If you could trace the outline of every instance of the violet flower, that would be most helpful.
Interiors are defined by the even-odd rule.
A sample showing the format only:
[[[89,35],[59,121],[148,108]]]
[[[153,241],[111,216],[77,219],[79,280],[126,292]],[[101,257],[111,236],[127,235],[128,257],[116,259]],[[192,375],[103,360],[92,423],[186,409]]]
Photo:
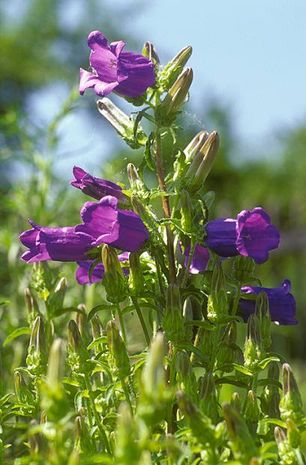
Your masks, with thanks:
[[[74,165],[73,172],[75,179],[71,181],[71,185],[79,189],[86,194],[98,200],[102,198],[107,195],[111,195],[121,200],[126,199],[126,196],[122,192],[121,187],[114,183],[110,181],[95,177],[91,175],[81,168]]]
[[[106,196],[98,202],[86,202],[81,211],[81,216],[83,224],[76,226],[76,231],[84,233],[94,238],[93,248],[103,243],[108,244],[116,248],[131,252],[138,250],[149,237],[148,231],[141,219],[137,214],[129,210],[122,210],[117,208],[118,204],[118,199],[112,196]]]
[[[34,227],[32,229],[25,231],[20,235],[20,239],[21,243],[30,249],[21,255],[21,259],[29,263],[49,260],[58,261],[70,261],[87,260],[86,253],[92,246],[93,238],[89,235],[83,232],[76,232],[75,227],[60,227],[52,228],[39,226],[29,219],[30,224]]]
[[[296,312],[296,304],[294,296],[290,293],[291,287],[290,281],[286,279],[283,282],[281,286],[276,288],[269,288],[245,286],[241,288],[242,293],[249,295],[252,294],[257,295],[261,292],[265,292],[268,296],[270,316],[272,321],[277,322],[282,325],[294,325],[298,323],[295,316]],[[239,308],[244,320],[247,321],[248,317],[255,312],[255,300],[250,300],[242,298],[239,301]]]
[[[238,214],[236,219],[226,218],[228,219],[219,219],[208,222],[205,228],[207,234],[206,245],[219,255],[225,257],[229,257],[239,255],[248,256],[254,259],[256,263],[264,263],[268,258],[269,250],[275,249],[279,246],[280,236],[276,227],[272,224],[269,216],[261,207],[257,207],[251,210],[244,210]]]
[[[191,262],[190,264],[189,271],[192,274],[197,274],[203,272],[207,267],[208,262],[210,258],[208,249],[198,244],[196,244]],[[190,251],[190,246],[186,247],[184,254],[185,256],[184,266],[187,268]]]
[[[105,270],[103,265],[101,262],[97,263],[92,269],[93,260],[88,260],[84,261],[80,261],[76,263],[78,263],[78,267],[76,271],[76,279],[78,283],[82,285],[91,284],[101,281],[103,279]],[[129,256],[129,252],[124,252],[118,255],[119,261],[123,262],[128,260]],[[123,272],[128,275],[128,269],[123,267]]]
[[[147,88],[154,85],[155,79],[154,64],[147,58],[140,54],[136,54],[132,52],[123,52],[126,43],[122,41],[114,42],[109,44],[107,40],[100,31],[92,31],[88,37],[88,45],[91,51],[89,59],[92,71],[90,72],[80,68],[80,82],[79,89],[81,96],[87,88],[94,88],[95,93],[101,96],[105,96],[114,91],[124,96],[133,98],[141,96],[145,92]]]

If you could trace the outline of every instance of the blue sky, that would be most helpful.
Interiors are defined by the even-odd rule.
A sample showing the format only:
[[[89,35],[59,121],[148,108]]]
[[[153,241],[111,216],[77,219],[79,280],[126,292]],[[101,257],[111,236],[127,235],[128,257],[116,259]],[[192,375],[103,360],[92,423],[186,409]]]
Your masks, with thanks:
[[[211,98],[216,98],[232,108],[236,133],[240,137],[244,153],[255,153],[275,144],[275,134],[285,132],[292,127],[306,122],[306,0],[190,0],[186,3],[179,0],[154,0],[150,2],[138,0],[108,0],[109,4],[117,9],[114,19],[126,31],[137,37],[140,48],[147,39],[154,43],[163,63],[167,62],[175,53],[187,44],[193,45],[193,54],[190,63],[194,70],[194,80],[191,92],[191,102],[195,112],[202,113],[201,108]],[[64,122],[62,130],[64,138],[60,153],[72,152],[76,163],[85,164],[88,169],[96,167],[101,158],[101,154],[108,155],[116,135],[103,127],[98,116],[96,122],[86,123],[83,113],[79,111]],[[67,93],[67,89],[57,89],[56,93],[51,89],[50,94],[38,95],[32,101],[32,108],[39,108],[50,119]],[[93,101],[85,93],[80,106],[90,105]],[[61,157],[62,163],[70,167],[72,158]],[[100,27],[94,23],[93,29]],[[121,5],[126,9],[122,13]]]

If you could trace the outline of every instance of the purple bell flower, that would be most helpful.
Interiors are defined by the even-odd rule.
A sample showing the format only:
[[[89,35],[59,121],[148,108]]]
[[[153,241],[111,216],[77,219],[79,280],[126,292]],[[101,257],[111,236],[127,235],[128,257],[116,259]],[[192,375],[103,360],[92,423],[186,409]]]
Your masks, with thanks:
[[[268,258],[269,251],[279,246],[280,236],[276,227],[272,224],[269,216],[261,207],[257,207],[251,210],[244,210],[238,214],[236,220],[231,218],[214,220],[207,223],[205,228],[207,234],[206,245],[219,255],[225,257],[229,257],[239,255],[248,256],[254,259],[256,263],[264,263]]]
[[[78,283],[82,285],[91,284],[101,281],[103,279],[105,270],[103,265],[101,262],[96,264],[89,276],[89,272],[93,263],[93,260],[88,260],[86,261],[80,261],[76,263],[78,263],[78,267],[76,271],[76,279]],[[127,261],[129,257],[129,252],[124,252],[118,255],[119,261]],[[128,269],[123,267],[123,271],[126,275],[128,273]]]
[[[74,165],[73,172],[75,179],[71,181],[71,185],[79,189],[86,194],[98,200],[99,200],[107,195],[111,195],[121,200],[125,199],[126,197],[122,192],[121,187],[114,183],[110,181],[95,177],[91,175],[81,168]]]
[[[242,293],[249,295],[252,294],[257,295],[261,292],[265,292],[268,298],[270,315],[272,321],[277,322],[281,325],[294,325],[298,323],[295,316],[296,312],[296,304],[295,299],[290,292],[291,288],[291,284],[289,280],[285,279],[281,286],[276,288],[269,288],[245,286],[241,288]],[[245,322],[248,318],[248,317],[255,312],[255,300],[249,300],[242,298],[239,301],[239,309]]]
[[[49,260],[58,261],[70,261],[87,260],[86,253],[92,246],[93,238],[89,235],[83,232],[76,232],[75,227],[62,227],[52,228],[39,226],[29,219],[30,224],[34,227],[32,229],[25,231],[20,235],[20,239],[21,243],[30,249],[21,255],[21,259],[27,262],[30,263]]]
[[[80,82],[79,89],[81,96],[87,88],[94,88],[95,93],[101,96],[105,96],[114,91],[124,96],[133,98],[141,96],[145,92],[147,88],[154,85],[155,79],[154,64],[147,58],[140,54],[136,54],[131,52],[123,52],[126,43],[122,41],[114,42],[109,44],[107,40],[100,31],[92,31],[88,37],[88,45],[91,50],[89,59],[92,71],[90,72],[80,68]]]
[[[148,231],[141,219],[137,214],[129,210],[122,210],[117,208],[118,204],[118,199],[112,196],[106,196],[98,202],[86,202],[81,211],[81,216],[83,224],[76,226],[76,231],[85,233],[95,239],[91,246],[95,247],[103,243],[111,245],[112,247],[131,252],[138,250],[149,237]]]
[[[192,274],[197,274],[203,272],[207,267],[208,262],[210,257],[208,249],[198,244],[196,244],[193,255],[191,263],[189,268],[189,272]],[[190,246],[186,247],[184,254],[185,256],[184,266],[187,267],[188,263],[189,256],[190,250]]]

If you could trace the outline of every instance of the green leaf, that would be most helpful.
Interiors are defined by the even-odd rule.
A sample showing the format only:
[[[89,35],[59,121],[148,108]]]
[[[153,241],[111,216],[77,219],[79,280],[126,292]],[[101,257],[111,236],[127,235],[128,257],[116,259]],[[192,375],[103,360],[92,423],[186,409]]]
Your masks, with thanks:
[[[275,356],[271,356],[264,359],[259,362],[258,366],[263,370],[272,362],[274,361],[276,362],[280,362],[280,361],[279,357]]]
[[[233,362],[233,366],[235,370],[248,376],[253,376],[253,372],[248,369],[245,367],[241,365],[234,363]]]
[[[27,335],[31,334],[31,329],[28,327],[21,327],[16,329],[11,333],[10,333],[4,341],[3,343],[3,347],[5,347],[11,342],[18,337],[22,335]]]

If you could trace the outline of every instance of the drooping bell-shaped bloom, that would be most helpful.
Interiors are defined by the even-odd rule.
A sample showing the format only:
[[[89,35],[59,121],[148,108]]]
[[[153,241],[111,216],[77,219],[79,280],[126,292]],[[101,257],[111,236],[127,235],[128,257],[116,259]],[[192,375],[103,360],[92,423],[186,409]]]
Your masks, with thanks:
[[[105,271],[103,264],[100,262],[93,266],[94,260],[88,260],[86,261],[80,261],[76,263],[78,263],[78,267],[76,271],[76,279],[78,283],[82,285],[91,284],[101,281],[103,279]],[[129,252],[124,252],[118,256],[119,261],[123,262],[128,260],[129,256]],[[123,272],[127,275],[128,269],[127,268],[123,268]]]
[[[80,68],[80,81],[79,90],[82,95],[87,88],[94,88],[95,93],[101,96],[105,96],[114,91],[124,96],[135,98],[140,96],[145,92],[147,88],[154,85],[155,79],[154,64],[147,58],[140,54],[136,54],[132,52],[124,52],[125,42],[121,41],[115,42],[109,44],[107,40],[100,31],[92,31],[88,37],[88,45],[91,50],[89,61],[92,71],[87,71]]]
[[[92,176],[80,167],[74,166],[73,172],[75,179],[71,181],[71,185],[79,189],[86,194],[98,200],[99,200],[107,195],[112,195],[120,200],[124,200],[126,198],[122,191],[122,188],[113,182],[96,177]]]
[[[148,231],[141,219],[137,214],[132,211],[118,209],[118,199],[112,196],[106,196],[98,202],[86,202],[81,211],[81,217],[84,223],[77,226],[76,231],[85,233],[91,236],[95,239],[92,245],[95,247],[103,243],[108,244],[119,249],[131,252],[135,251],[142,247],[149,236]]]
[[[245,286],[241,288],[242,294],[251,295],[257,295],[261,292],[265,292],[268,298],[270,315],[272,321],[277,322],[282,325],[293,325],[297,324],[296,315],[296,304],[294,296],[290,292],[291,288],[291,284],[289,280],[284,280],[281,286],[276,288],[269,288]],[[244,320],[247,321],[248,317],[255,312],[255,300],[249,300],[242,297],[239,302],[239,310]]]
[[[21,259],[27,262],[30,263],[49,260],[58,261],[72,261],[85,260],[87,259],[86,254],[92,246],[93,238],[89,235],[83,232],[76,232],[75,227],[60,227],[52,228],[39,226],[30,220],[29,222],[33,227],[32,229],[25,231],[20,235],[20,239],[21,243],[30,249],[21,255]]]
[[[205,243],[210,248],[219,255],[225,257],[229,257],[239,255],[248,256],[254,259],[256,263],[263,263],[268,259],[269,251],[279,246],[280,236],[276,227],[272,224],[269,216],[261,207],[257,207],[251,210],[244,210],[238,214],[236,219],[227,218],[214,220],[207,223],[205,227],[207,235]]]
[[[210,258],[208,249],[198,244],[196,244],[190,265],[189,270],[190,274],[197,274],[203,272],[207,267],[208,262]],[[189,256],[190,252],[190,246],[187,246],[184,252],[185,257],[184,266],[187,267],[188,265]]]

